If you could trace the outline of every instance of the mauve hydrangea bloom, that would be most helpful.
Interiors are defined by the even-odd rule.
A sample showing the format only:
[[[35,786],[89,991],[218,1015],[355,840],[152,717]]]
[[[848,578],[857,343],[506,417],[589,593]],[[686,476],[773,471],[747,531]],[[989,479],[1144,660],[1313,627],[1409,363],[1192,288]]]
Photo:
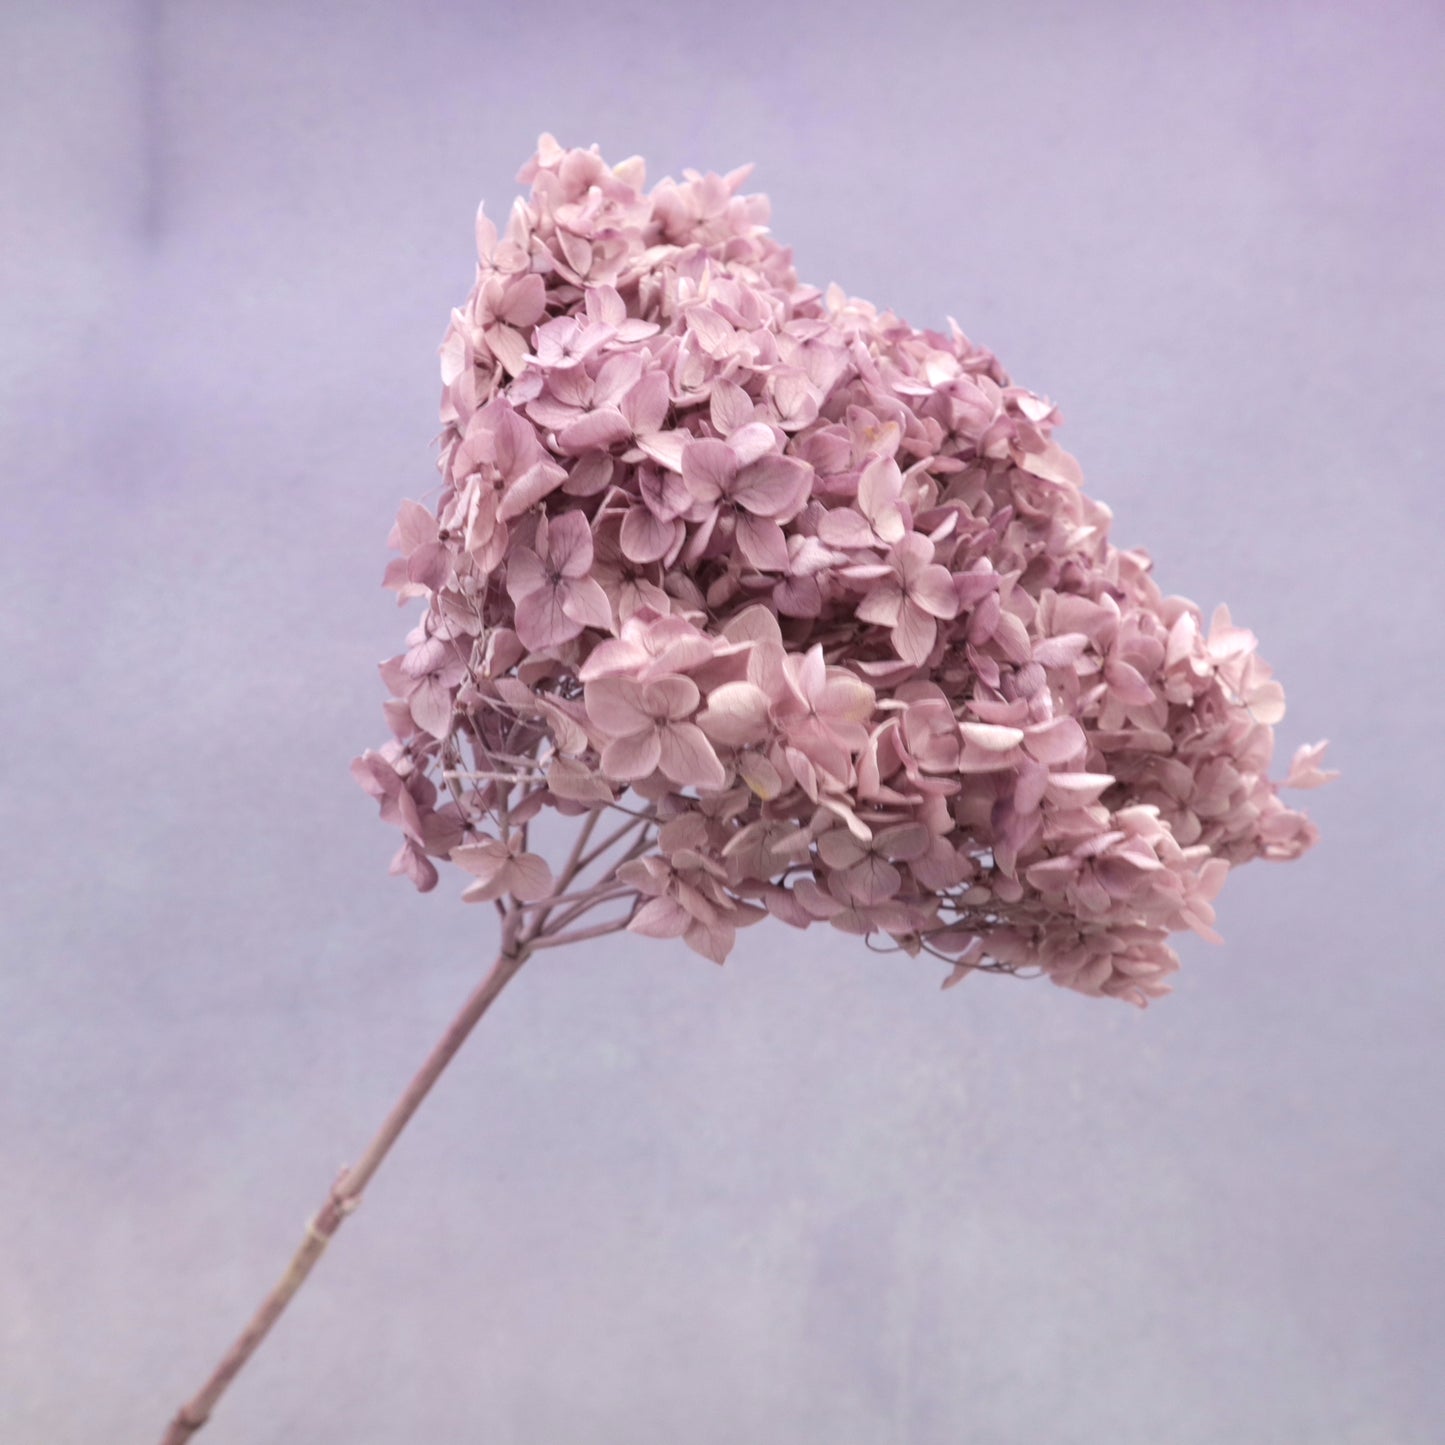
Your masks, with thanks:
[[[464,897],[534,907],[551,895],[552,869],[526,846],[526,825],[545,806],[574,817],[614,808],[637,824],[631,855],[584,905],[623,908],[613,925],[686,942],[721,963],[742,927],[770,915],[799,928],[820,922],[953,964],[946,986],[976,969],[1040,970],[1064,986],[1145,1004],[1178,966],[1167,937],[1186,927],[1212,939],[1213,902],[1231,865],[1299,856],[1316,833],[1266,776],[1284,697],[1246,630],[1156,586],[1147,554],[1110,545],[1108,509],[1082,491],[1079,466],[1052,438],[1059,415],[957,329],[923,332],[864,302],[804,285],[766,227],[767,199],[739,194],[746,171],[645,185],[640,159],[616,165],[543,136],[504,232],[478,213],[478,281],[443,340],[441,486],[434,507],[403,503],[386,584],[426,608],[403,653],[382,666],[394,741],[358,760],[355,773],[405,836],[393,868],[427,890],[448,858],[472,879]],[[1286,786],[1323,783],[1319,745],[1298,750]]]

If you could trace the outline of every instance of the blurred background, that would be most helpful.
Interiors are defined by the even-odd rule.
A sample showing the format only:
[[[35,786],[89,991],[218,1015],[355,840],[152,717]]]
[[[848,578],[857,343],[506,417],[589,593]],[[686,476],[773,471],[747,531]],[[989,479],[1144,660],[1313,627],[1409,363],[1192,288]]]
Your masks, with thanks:
[[[1164,590],[1231,606],[1289,692],[1278,756],[1325,735],[1343,779],[1307,799],[1324,839],[1301,863],[1241,870],[1220,899],[1222,948],[1185,940],[1177,993],[1144,1013],[1033,983],[983,977],[941,995],[942,965],[874,955],[840,933],[757,928],[722,970],[677,946],[624,937],[537,957],[488,1017],[202,1438],[209,1442],[783,1445],[1214,1445],[1214,1441],[1429,1445],[1445,1432],[1442,1170],[1441,639],[1445,13],[1434,3],[1029,4],[492,4],[6,0],[0,7],[0,657],[0,1442],[33,1445],[155,1439],[275,1279],[339,1166],[354,1158],[493,953],[493,915],[385,876],[395,839],[346,769],[385,734],[376,669],[410,624],[379,584],[396,503],[433,486],[440,334],[472,282],[475,205],[504,217],[539,132],[649,161],[649,179],[752,162],[804,280],[839,284],[930,327],[953,315],[1026,385],[1053,398],[1119,545],[1148,547]]]

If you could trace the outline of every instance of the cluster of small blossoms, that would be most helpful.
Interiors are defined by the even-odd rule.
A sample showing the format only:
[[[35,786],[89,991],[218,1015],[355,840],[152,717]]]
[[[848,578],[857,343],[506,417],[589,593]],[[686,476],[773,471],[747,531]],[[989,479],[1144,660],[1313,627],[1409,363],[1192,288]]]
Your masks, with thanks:
[[[819,922],[954,964],[948,983],[975,969],[1035,970],[1082,992],[1147,1002],[1178,966],[1167,936],[1186,927],[1212,938],[1212,901],[1233,864],[1299,856],[1316,833],[1266,776],[1284,696],[1245,630],[1155,586],[1146,554],[1110,545],[1108,509],[1083,493],[1078,465],[1051,436],[1059,415],[957,329],[923,332],[864,302],[799,284],[788,252],[768,235],[766,197],[738,193],[747,171],[645,185],[641,160],[617,165],[543,137],[503,234],[479,212],[477,282],[443,340],[441,486],[435,505],[402,504],[386,584],[426,608],[403,653],[382,665],[393,742],[358,759],[355,772],[405,837],[393,867],[426,890],[447,858],[473,878],[464,896],[518,907],[552,897],[553,869],[526,847],[526,824],[545,807],[576,816],[610,808],[639,821],[638,844],[614,875],[633,932],[679,938],[720,963],[741,927],[769,915],[800,928]],[[1322,783],[1321,744],[1298,752],[1285,786]]]

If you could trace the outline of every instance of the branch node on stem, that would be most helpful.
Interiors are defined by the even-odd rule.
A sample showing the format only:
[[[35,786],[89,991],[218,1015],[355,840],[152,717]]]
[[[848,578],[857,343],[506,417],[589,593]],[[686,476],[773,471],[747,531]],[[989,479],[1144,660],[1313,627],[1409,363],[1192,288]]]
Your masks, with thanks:
[[[360,1203],[360,1194],[350,1195],[344,1191],[351,1177],[351,1166],[345,1164],[339,1171],[331,1189],[331,1197],[337,1209],[344,1214],[352,1212]]]

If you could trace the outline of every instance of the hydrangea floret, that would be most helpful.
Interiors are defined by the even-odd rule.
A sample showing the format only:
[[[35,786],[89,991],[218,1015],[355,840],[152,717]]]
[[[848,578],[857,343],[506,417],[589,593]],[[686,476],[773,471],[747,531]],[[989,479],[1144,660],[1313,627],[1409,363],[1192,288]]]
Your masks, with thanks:
[[[503,232],[479,211],[477,281],[442,342],[441,483],[433,505],[402,504],[385,584],[425,609],[403,652],[382,666],[392,741],[356,761],[356,774],[404,836],[392,868],[429,890],[446,860],[473,878],[463,897],[539,909],[533,945],[567,940],[584,912],[611,910],[586,935],[617,929],[673,938],[722,963],[741,929],[769,915],[797,929],[820,923],[951,964],[945,987],[976,970],[1041,972],[1066,987],[1146,1004],[1179,966],[1168,936],[1186,928],[1213,939],[1213,901],[1232,865],[1298,857],[1317,835],[1267,776],[1285,697],[1247,631],[1157,587],[1148,555],[1111,544],[1109,509],[1083,491],[1080,466],[1053,438],[1060,414],[958,329],[921,330],[838,289],[805,286],[767,227],[767,198],[741,192],[747,169],[645,186],[641,160],[616,165],[543,135]],[[615,853],[575,854],[599,870],[587,886],[527,850],[527,827],[546,808],[584,822],[616,812]],[[1283,786],[1321,783],[1320,744],[1300,749]]]

